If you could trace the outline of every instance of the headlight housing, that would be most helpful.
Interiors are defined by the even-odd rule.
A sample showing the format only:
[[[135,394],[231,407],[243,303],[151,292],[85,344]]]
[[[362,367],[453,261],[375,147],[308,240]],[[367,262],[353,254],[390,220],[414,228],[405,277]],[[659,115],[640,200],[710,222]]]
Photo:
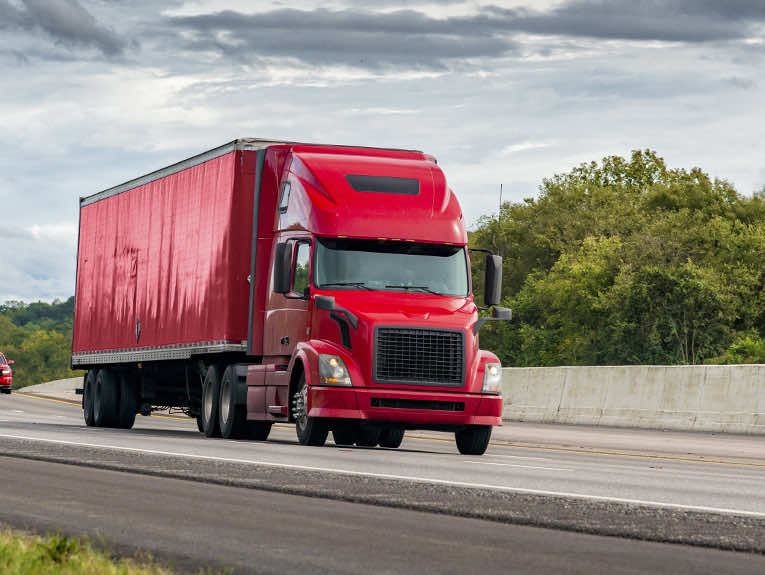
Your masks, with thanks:
[[[1,370],[0,375],[6,376],[11,374],[11,370],[9,369],[2,369],[2,372]]]
[[[346,366],[341,358],[335,355],[327,354],[319,354],[319,384],[326,386],[352,386],[351,378]]]
[[[484,378],[482,390],[482,393],[487,394],[501,394],[502,373],[501,364],[499,363],[486,363],[484,366]]]

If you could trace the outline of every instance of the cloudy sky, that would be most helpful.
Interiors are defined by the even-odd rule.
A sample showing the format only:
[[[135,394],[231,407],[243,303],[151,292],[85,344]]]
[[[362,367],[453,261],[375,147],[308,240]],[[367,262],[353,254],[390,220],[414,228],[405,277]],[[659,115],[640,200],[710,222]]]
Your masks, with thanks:
[[[462,1],[346,0],[273,2],[200,0],[161,2],[146,0],[0,0],[0,301],[64,298],[73,293],[78,196],[87,195],[241,136],[417,148],[436,156],[461,200],[468,223],[496,209],[500,183],[509,201],[535,195],[542,179],[587,161],[640,148],[654,148],[674,167],[699,166],[748,194],[765,186],[765,4],[764,0],[588,0]]]

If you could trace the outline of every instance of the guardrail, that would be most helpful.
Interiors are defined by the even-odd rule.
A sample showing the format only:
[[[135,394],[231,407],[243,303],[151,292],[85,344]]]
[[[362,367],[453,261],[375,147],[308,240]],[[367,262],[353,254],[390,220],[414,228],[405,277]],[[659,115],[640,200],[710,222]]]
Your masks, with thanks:
[[[706,366],[624,366],[503,368],[504,420],[523,421],[580,424],[758,434],[765,434],[765,365],[710,365]]]

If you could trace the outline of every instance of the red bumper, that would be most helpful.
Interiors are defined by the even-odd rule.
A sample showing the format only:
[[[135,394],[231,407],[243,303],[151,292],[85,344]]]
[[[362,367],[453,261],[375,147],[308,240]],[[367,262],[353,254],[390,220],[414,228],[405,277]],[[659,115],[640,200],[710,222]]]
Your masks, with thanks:
[[[502,396],[458,393],[360,388],[310,387],[310,417],[357,419],[404,423],[412,425],[501,425],[502,403]]]

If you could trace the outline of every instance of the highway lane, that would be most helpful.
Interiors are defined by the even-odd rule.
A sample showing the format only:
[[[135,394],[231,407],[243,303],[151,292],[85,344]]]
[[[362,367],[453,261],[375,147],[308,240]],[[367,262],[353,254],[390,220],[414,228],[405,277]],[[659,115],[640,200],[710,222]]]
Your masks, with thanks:
[[[412,511],[119,472],[0,456],[0,479],[4,487],[0,512],[0,522],[42,531],[58,530],[74,534],[84,533],[107,541],[125,554],[140,549],[194,572],[202,565],[234,567],[236,573],[351,573],[431,573],[435,574],[468,573],[559,573],[580,574],[684,573],[765,573],[765,556],[528,527]]]
[[[67,404],[17,395],[0,400],[0,438],[32,438],[80,445],[109,447],[183,456],[321,471],[336,471],[380,477],[394,477],[437,482],[458,486],[477,486],[498,490],[513,490],[532,493],[572,495],[668,505],[682,508],[709,509],[765,516],[765,446],[760,463],[706,462],[673,457],[656,458],[614,453],[602,454],[496,444],[482,457],[458,455],[450,435],[408,435],[399,450],[334,447],[330,442],[324,449],[296,445],[294,430],[291,426],[276,426],[268,442],[233,441],[203,438],[196,431],[195,423],[182,418],[140,417],[132,431],[86,428],[83,423],[81,409]]]

